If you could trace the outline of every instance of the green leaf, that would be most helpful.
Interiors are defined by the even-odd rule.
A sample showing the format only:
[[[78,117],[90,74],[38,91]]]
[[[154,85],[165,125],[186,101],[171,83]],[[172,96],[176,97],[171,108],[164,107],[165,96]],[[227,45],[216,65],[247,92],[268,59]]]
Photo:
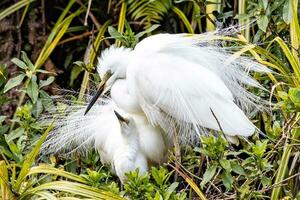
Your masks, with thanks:
[[[255,156],[259,157],[257,158],[262,158],[266,150],[267,146],[267,140],[262,141],[264,142],[258,141],[256,141],[256,144],[252,146],[252,150]]]
[[[46,79],[48,80],[41,80],[39,84],[39,89],[40,89],[45,86],[49,85],[53,82],[55,78],[52,76],[51,76]]]
[[[2,121],[3,123],[6,118],[6,116],[1,115],[0,118],[0,123],[1,125]]]
[[[15,185],[14,185],[17,190],[18,192],[20,187],[23,181],[27,175],[29,171],[30,167],[33,163],[35,159],[38,154],[41,147],[41,146],[45,140],[47,135],[51,131],[53,123],[49,125],[49,126],[38,141],[35,146],[31,151],[29,154],[27,154],[26,158],[22,166],[22,168],[20,172],[16,182]]]
[[[43,110],[42,100],[38,99],[34,105],[33,104],[32,111],[33,114],[37,119],[42,112]]]
[[[288,94],[287,93],[282,91],[278,91],[278,96],[283,100],[287,100],[288,98]]]
[[[232,171],[231,170],[231,166],[230,161],[229,161],[225,159],[221,159],[220,162],[220,164],[222,167],[224,169],[228,172]]]
[[[26,64],[29,68],[31,70],[35,69],[34,68],[34,66],[30,59],[28,57],[26,53],[27,52],[22,51],[21,53],[21,57],[22,59]]]
[[[265,176],[264,175],[261,179],[261,183],[262,183],[264,187],[269,186],[270,186],[272,182],[271,180],[272,179]]]
[[[273,132],[272,134],[277,137],[279,137],[281,134],[282,129],[281,128],[280,123],[277,121],[276,120],[273,124],[272,128]]]
[[[298,107],[300,107],[300,89],[298,88],[290,88],[288,94],[292,102]]]
[[[21,68],[25,70],[28,69],[28,66],[21,60],[17,58],[13,58],[11,61],[16,65]]]
[[[212,164],[214,165],[210,165],[206,170],[203,176],[203,179],[200,185],[200,186],[203,190],[204,185],[210,181],[212,179],[216,172],[217,166],[218,165]]]
[[[138,39],[142,37],[144,35],[148,33],[150,33],[156,29],[161,25],[157,24],[154,24],[156,25],[153,25],[144,31],[140,32],[137,34],[136,35],[136,36]]]
[[[75,80],[79,75],[82,71],[84,71],[82,66],[81,66],[77,64],[72,68],[70,79],[70,86],[73,86]]]
[[[266,10],[268,6],[268,0],[262,0],[262,4],[265,11]]]
[[[112,37],[116,39],[120,39],[123,38],[123,35],[118,32],[114,27],[110,26],[108,28],[108,32],[110,35]]]
[[[231,163],[232,171],[240,175],[245,175],[245,171],[244,170],[241,166],[241,164],[240,166],[237,162],[233,162]]]
[[[31,78],[27,88],[26,91],[28,95],[31,99],[34,104],[37,100],[39,92],[38,85],[36,81],[37,81],[37,79],[36,75],[33,75],[32,78]]]
[[[225,171],[224,171],[221,176],[222,177],[222,181],[227,190],[230,190],[232,186],[233,180],[233,178],[231,174]]]
[[[180,184],[177,182],[175,182],[171,184],[168,188],[166,192],[167,193],[164,198],[165,200],[169,199],[171,195],[175,190],[178,186]]]
[[[17,1],[19,2],[15,3],[9,7],[4,10],[1,10],[0,15],[0,20],[1,20],[7,16],[13,13],[18,10],[36,0],[20,0],[22,1]]]
[[[290,3],[290,0],[286,0],[283,6],[282,13],[282,18],[286,24],[289,24],[291,22],[292,18],[292,7]]]
[[[11,89],[19,85],[23,80],[25,76],[25,74],[21,74],[15,77],[10,79],[6,84],[4,88],[4,93],[5,93]]]
[[[266,31],[269,21],[268,17],[265,15],[261,16],[260,18],[257,22],[259,29],[263,31],[263,32],[267,32]]]
[[[9,143],[15,139],[18,138],[24,134],[25,129],[20,127],[10,132],[5,138],[7,143]]]

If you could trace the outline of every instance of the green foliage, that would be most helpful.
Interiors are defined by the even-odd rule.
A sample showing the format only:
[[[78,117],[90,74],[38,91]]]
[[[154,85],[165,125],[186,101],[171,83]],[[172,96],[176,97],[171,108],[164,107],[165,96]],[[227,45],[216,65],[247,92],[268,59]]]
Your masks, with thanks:
[[[108,31],[111,37],[115,39],[120,40],[124,46],[131,48],[134,48],[139,41],[141,37],[142,37],[146,34],[150,33],[159,27],[159,25],[153,25],[145,30],[136,34],[133,32],[129,24],[127,22],[125,23],[126,31],[125,30],[124,34],[120,33],[113,27],[112,26],[108,27]]]
[[[300,29],[298,17],[300,3],[296,0],[269,1],[265,0],[233,1],[224,0],[221,4],[215,4],[219,9],[210,9],[209,5],[219,1],[183,0],[165,0],[161,1],[129,0],[118,3],[114,1],[92,1],[86,26],[84,22],[88,6],[88,1],[69,0],[48,2],[42,5],[44,1],[22,0],[17,2],[11,1],[0,2],[0,104],[4,111],[0,116],[0,181],[1,199],[61,199],[65,198],[78,199],[122,199],[121,196],[133,199],[212,199],[297,199],[300,195],[297,175],[300,166],[299,162],[300,64],[299,59]],[[43,112],[48,112],[54,106],[50,96],[56,86],[63,88],[80,89],[79,101],[90,88],[88,80],[92,77],[96,83],[99,79],[95,72],[96,57],[104,47],[111,45],[109,38],[116,39],[116,44],[133,48],[143,37],[159,32],[184,32],[197,33],[205,31],[208,26],[207,20],[211,17],[226,23],[238,18],[240,26],[256,20],[242,31],[242,35],[221,38],[228,45],[246,45],[238,54],[249,52],[256,60],[272,69],[275,73],[265,76],[255,75],[256,79],[272,92],[270,100],[275,106],[270,105],[270,112],[256,113],[252,121],[267,135],[256,135],[241,141],[238,147],[229,145],[222,135],[215,137],[201,137],[202,143],[194,147],[188,146],[182,147],[181,163],[175,162],[174,174],[169,167],[152,168],[147,174],[139,175],[138,170],[129,173],[123,189],[118,179],[107,167],[101,165],[99,156],[94,150],[86,155],[63,159],[59,157],[42,157],[37,159],[40,146],[50,128],[45,130],[38,119]],[[56,109],[62,113],[67,104],[59,104]],[[2,54],[8,55],[10,62],[2,61]],[[263,92],[261,96],[266,97],[271,94]],[[33,42],[37,38],[45,39]],[[15,47],[11,52],[8,47]],[[20,37],[17,41],[9,42]],[[22,52],[19,48],[27,50]]]
[[[283,101],[278,102],[276,106],[285,110],[286,112],[291,113],[295,113],[300,111],[300,89],[298,88],[290,88],[288,92],[287,93],[283,91],[278,92],[278,94],[282,100]]]
[[[152,167],[149,173],[143,174],[145,175],[140,175],[138,169],[127,174],[127,180],[124,186],[125,191],[125,195],[130,197],[132,199],[153,199],[158,200],[162,199],[167,200],[182,200],[186,198],[186,193],[176,193],[175,189],[179,186],[177,182],[169,183],[169,179],[172,173],[162,167],[158,168]]]

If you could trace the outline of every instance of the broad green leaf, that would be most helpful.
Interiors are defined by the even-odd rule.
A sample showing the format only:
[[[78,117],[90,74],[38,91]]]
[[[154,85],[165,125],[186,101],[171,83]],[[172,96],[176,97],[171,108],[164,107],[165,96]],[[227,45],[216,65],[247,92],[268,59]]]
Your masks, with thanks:
[[[268,0],[261,0],[262,2],[262,3],[264,10],[266,10],[268,6]]]
[[[232,186],[233,180],[233,178],[231,174],[225,171],[224,171],[221,176],[222,177],[222,181],[227,190],[230,190]]]
[[[172,183],[169,187],[168,186],[166,197],[165,195],[164,199],[169,199],[171,195],[175,190],[178,186],[180,184],[177,182]]]
[[[285,23],[289,24],[291,22],[292,16],[292,7],[290,3],[290,0],[286,0],[283,6],[282,15],[282,19],[283,19]]]
[[[290,88],[288,93],[291,100],[297,107],[300,107],[300,89],[298,88]]]
[[[110,26],[108,28],[108,32],[110,35],[112,37],[116,39],[120,39],[124,37],[124,36],[117,31],[114,27]]]
[[[33,75],[29,82],[28,86],[27,87],[26,91],[28,95],[31,99],[34,104],[36,102],[38,97],[39,91],[38,85],[36,81],[37,81],[37,79],[36,75]]]
[[[41,80],[39,84],[39,89],[43,88],[42,87],[50,85],[55,79],[53,76],[48,77],[46,80]]]
[[[259,157],[257,158],[262,158],[266,150],[267,146],[267,140],[262,141],[264,142],[258,141],[256,141],[256,144],[252,146],[252,150],[255,156]]]
[[[237,162],[233,162],[231,163],[232,171],[240,175],[245,175],[245,171],[244,170],[241,166],[241,164],[240,166]]]
[[[22,59],[26,64],[29,68],[31,70],[35,69],[34,68],[34,66],[30,59],[29,59],[27,55],[23,50],[21,53],[21,57]]]
[[[258,19],[257,23],[260,30],[264,31],[262,32],[266,32],[266,31],[269,21],[268,17],[266,15],[262,15],[261,17],[260,15],[260,19]]]
[[[25,70],[28,69],[28,66],[21,60],[17,58],[13,58],[11,61],[16,65],[21,68]]]
[[[9,148],[11,151],[12,152],[16,155],[22,154],[21,153],[21,152],[17,145],[16,145],[14,141],[10,140],[9,139],[7,135],[3,136],[5,137],[5,141],[6,141],[9,147]]]
[[[221,159],[220,162],[220,164],[223,168],[224,169],[228,172],[232,171],[231,170],[231,166],[230,161],[229,161],[225,159]]]
[[[5,93],[11,89],[21,84],[21,83],[26,75],[25,74],[21,74],[15,77],[10,79],[6,84],[4,88],[4,93]]]
[[[43,110],[43,106],[42,101],[41,99],[37,99],[37,100],[33,106],[31,111],[36,118],[38,118],[40,114],[41,114]]]
[[[70,82],[70,86],[73,86],[73,84],[75,80],[79,75],[82,71],[84,71],[82,67],[78,65],[74,65],[74,66],[71,71]]]
[[[265,176],[264,175],[261,179],[261,182],[265,188],[265,186],[270,186],[272,182],[271,180],[272,179]]]
[[[206,183],[207,183],[212,179],[216,172],[217,166],[218,165],[212,164],[214,165],[210,165],[206,170],[203,176],[203,179],[200,185],[201,187],[202,189]]]
[[[21,127],[18,128],[10,132],[6,137],[6,142],[8,143],[12,141],[17,138],[18,138],[24,134],[25,129]]]

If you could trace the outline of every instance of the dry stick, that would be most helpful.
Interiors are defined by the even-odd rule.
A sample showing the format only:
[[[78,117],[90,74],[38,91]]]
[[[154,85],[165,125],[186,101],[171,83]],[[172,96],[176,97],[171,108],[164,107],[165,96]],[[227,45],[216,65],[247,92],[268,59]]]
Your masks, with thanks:
[[[89,31],[84,32],[83,34],[77,35],[74,36],[61,41],[61,42],[58,43],[58,45],[61,45],[72,41],[81,39],[88,36],[92,35],[93,33]],[[96,30],[95,32],[97,32]]]
[[[97,20],[96,18],[90,10],[88,13],[88,14],[91,19],[97,28],[97,30],[99,30],[101,26],[101,25]],[[77,3],[84,7],[87,7],[80,1],[82,0],[76,0]]]
[[[88,4],[88,8],[87,9],[85,18],[84,25],[87,26],[88,24],[87,19],[88,21],[88,14],[89,16],[91,6],[92,0],[89,0]]]
[[[216,120],[220,130],[224,137],[227,141],[229,145],[230,149],[234,149],[233,148],[230,142],[228,141],[222,128],[219,121],[216,116],[212,109],[210,107],[210,110]]]

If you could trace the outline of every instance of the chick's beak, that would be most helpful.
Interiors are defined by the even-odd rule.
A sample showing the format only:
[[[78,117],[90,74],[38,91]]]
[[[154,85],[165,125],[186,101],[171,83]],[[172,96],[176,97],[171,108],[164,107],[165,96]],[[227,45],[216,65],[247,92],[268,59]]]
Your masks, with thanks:
[[[127,124],[128,125],[129,124],[129,120],[120,115],[117,111],[114,110],[114,112],[119,121]]]
[[[103,78],[100,83],[99,87],[95,95],[93,96],[86,109],[84,115],[86,115],[95,103],[97,100],[101,95],[105,89],[107,80],[112,76],[110,75],[112,75],[110,71],[109,71],[107,72],[106,72]]]

